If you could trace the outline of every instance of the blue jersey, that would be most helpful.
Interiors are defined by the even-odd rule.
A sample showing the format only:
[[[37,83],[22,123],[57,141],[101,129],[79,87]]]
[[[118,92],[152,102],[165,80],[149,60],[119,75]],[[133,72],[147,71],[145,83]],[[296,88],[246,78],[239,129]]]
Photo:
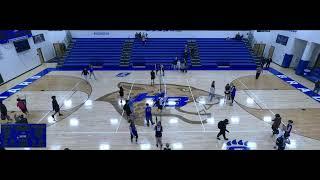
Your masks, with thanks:
[[[93,67],[92,67],[90,68],[89,69],[89,70],[92,74],[93,70]]]
[[[233,96],[234,97],[236,93],[236,88],[234,88],[236,87],[232,88],[231,96]]]
[[[152,110],[150,106],[149,106],[145,108],[145,115],[147,116],[151,116],[152,114],[151,115],[151,110]]]
[[[135,126],[130,125],[129,127],[130,131],[131,134],[135,136],[137,135],[137,131]]]

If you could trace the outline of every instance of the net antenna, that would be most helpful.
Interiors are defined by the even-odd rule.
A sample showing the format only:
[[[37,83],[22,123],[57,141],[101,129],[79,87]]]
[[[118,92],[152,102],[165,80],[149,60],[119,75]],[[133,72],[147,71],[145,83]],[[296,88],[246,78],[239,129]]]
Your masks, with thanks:
[[[164,90],[163,104],[163,108],[164,107],[166,106],[167,98],[167,88],[166,83],[164,77],[162,78]]]

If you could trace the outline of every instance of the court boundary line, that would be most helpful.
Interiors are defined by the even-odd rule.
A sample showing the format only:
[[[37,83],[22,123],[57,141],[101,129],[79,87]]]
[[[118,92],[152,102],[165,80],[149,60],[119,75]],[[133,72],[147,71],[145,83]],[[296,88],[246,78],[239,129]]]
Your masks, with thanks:
[[[260,98],[259,98],[252,92],[250,90],[241,80],[237,79],[242,85],[244,85],[248,92],[250,92],[250,94],[252,94],[255,98],[261,102],[264,107],[265,105],[265,108],[269,110],[274,116],[276,114],[271,110],[270,109],[267,105],[260,100]],[[257,105],[262,109],[263,109],[260,105],[256,102]]]
[[[305,86],[301,84],[297,81],[291,78],[287,75],[273,68],[269,68],[268,71],[272,74],[286,83],[297,90],[301,92],[312,99],[319,103],[320,103],[320,95],[316,93],[312,92],[314,91]],[[295,83],[290,84],[293,80]],[[301,89],[307,90],[305,92],[302,90]],[[284,76],[286,77],[283,77]]]
[[[124,112],[124,111],[123,109],[121,116],[118,127],[117,128],[115,132],[116,133],[118,133],[118,129],[119,129],[123,118]],[[133,86],[136,80],[134,78],[134,80],[131,86],[127,99],[129,99],[131,93],[133,88]]]
[[[188,78],[186,78],[190,92],[192,96],[193,100],[193,101],[195,104],[198,115],[202,126],[204,133],[206,131],[204,126],[203,121],[200,114],[199,110],[197,106],[197,104],[193,95],[190,85]]]
[[[57,132],[47,133],[47,135],[50,134],[50,135],[61,134],[120,134],[127,134],[131,132],[129,131],[120,131],[116,132],[112,131],[108,132],[109,131],[101,131],[96,132],[96,131],[91,132],[83,131],[85,132],[77,131],[71,131],[69,132],[65,132],[59,133]],[[216,130],[217,131],[211,130],[202,131],[197,130],[193,131],[191,130],[189,131],[169,131],[163,132],[164,134],[169,133],[217,133],[220,131]],[[231,131],[234,133],[246,133],[263,132],[270,132],[270,130],[251,130],[253,131],[247,130],[249,131]],[[139,131],[139,134],[150,134],[148,133],[154,134],[154,131],[142,131],[144,132]]]
[[[69,98],[73,96],[77,91],[73,91],[80,83],[82,80],[83,79],[79,80],[75,86],[71,89],[72,92],[70,96],[69,97]],[[60,104],[60,110],[64,105],[64,100],[68,98],[65,98],[68,96],[66,95],[61,99]],[[50,112],[54,112],[50,110],[50,111],[45,114],[37,123],[38,125]],[[57,121],[55,123],[51,123],[51,124],[55,124]],[[89,96],[88,97],[89,99]]]

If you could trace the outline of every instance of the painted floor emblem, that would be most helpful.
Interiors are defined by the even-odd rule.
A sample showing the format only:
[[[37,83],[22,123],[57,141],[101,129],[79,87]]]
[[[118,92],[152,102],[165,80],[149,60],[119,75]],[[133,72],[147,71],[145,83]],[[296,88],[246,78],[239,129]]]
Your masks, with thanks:
[[[129,75],[131,73],[127,72],[123,72],[116,75],[118,77],[125,77]]]
[[[243,142],[243,140],[236,141],[238,140],[235,139],[231,141],[229,141],[226,143],[227,147],[226,149],[229,150],[250,150],[250,148],[248,146],[248,141]]]

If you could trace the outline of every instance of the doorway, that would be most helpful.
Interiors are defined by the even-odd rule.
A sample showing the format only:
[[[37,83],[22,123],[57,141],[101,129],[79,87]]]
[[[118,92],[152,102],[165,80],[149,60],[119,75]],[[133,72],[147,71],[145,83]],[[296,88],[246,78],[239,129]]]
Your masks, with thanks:
[[[257,55],[258,54],[259,44],[254,44],[253,49],[255,55]]]
[[[37,48],[37,54],[39,57],[41,64],[45,63],[45,62],[41,48]]]
[[[320,68],[320,53],[319,53],[315,64],[313,68],[313,69]]]
[[[272,58],[273,56],[273,55],[275,48],[276,47],[272,46],[269,48],[269,51],[268,58]]]
[[[253,49],[254,52],[256,56],[261,57],[263,57],[263,55],[265,48],[266,44],[254,44]]]
[[[258,52],[257,56],[258,54],[258,57],[263,57],[264,52],[266,44],[260,44],[259,47]]]
[[[57,57],[60,58],[63,56],[66,50],[65,45],[64,43],[53,43],[53,44],[56,54]]]
[[[0,83],[1,85],[4,81],[0,73]]]

